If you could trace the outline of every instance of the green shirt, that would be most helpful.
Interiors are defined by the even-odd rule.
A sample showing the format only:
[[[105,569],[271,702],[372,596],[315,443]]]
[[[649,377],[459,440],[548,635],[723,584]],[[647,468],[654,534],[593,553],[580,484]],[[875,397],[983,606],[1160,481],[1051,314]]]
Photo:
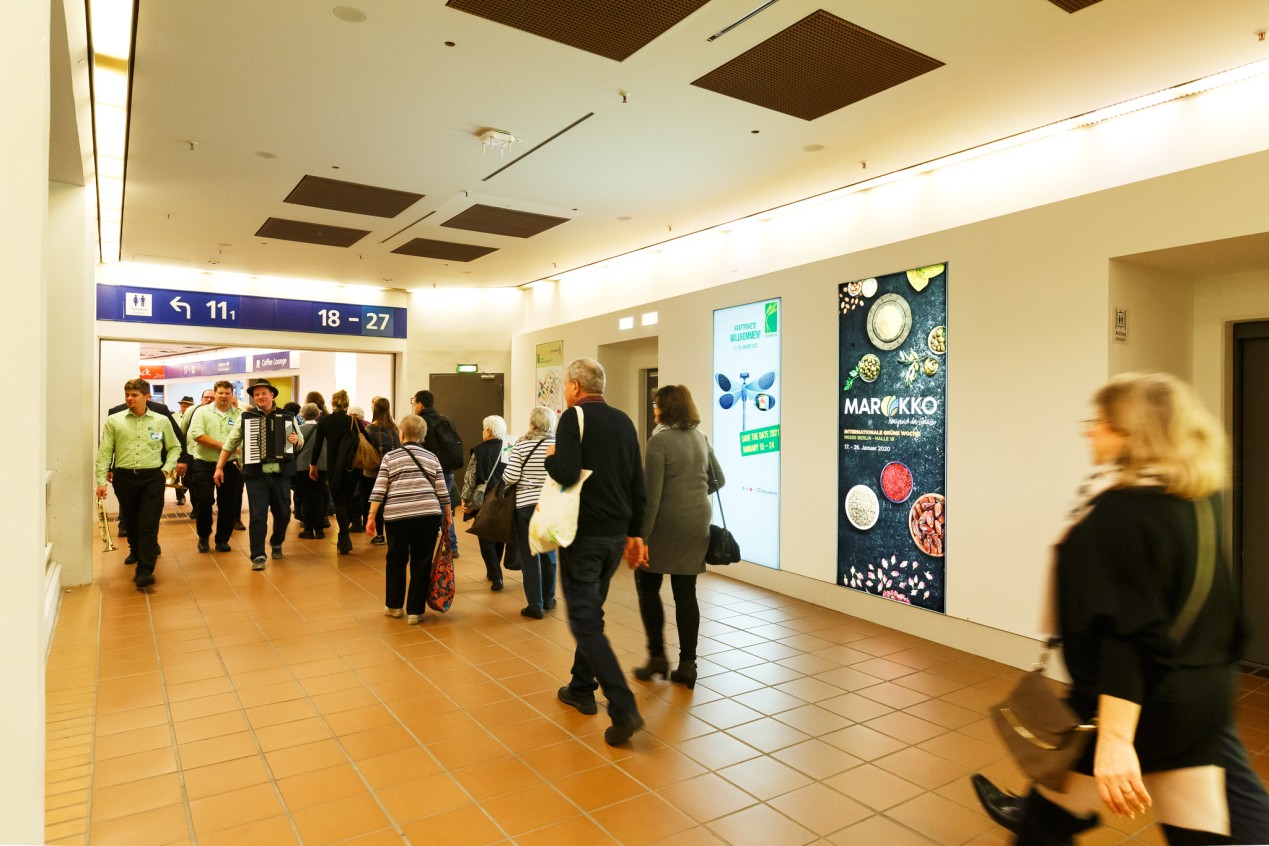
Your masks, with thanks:
[[[149,469],[162,468],[166,474],[175,467],[180,457],[180,444],[168,418],[148,409],[139,417],[127,409],[108,416],[104,427],[96,463],[96,481],[98,486],[104,485],[113,455],[115,467],[121,469]],[[163,450],[167,449],[167,458],[163,458]]]
[[[187,433],[187,449],[194,458],[215,463],[219,458],[221,449],[207,446],[195,440],[201,436],[206,436],[224,445],[238,428],[242,411],[231,406],[225,413],[221,413],[214,403],[197,408],[189,421]]]

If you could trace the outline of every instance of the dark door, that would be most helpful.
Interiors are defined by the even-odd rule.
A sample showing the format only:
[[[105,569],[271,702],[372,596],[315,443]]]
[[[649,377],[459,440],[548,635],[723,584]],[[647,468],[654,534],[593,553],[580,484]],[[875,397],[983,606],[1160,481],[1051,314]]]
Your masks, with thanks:
[[[655,427],[654,414],[652,404],[652,398],[659,386],[659,368],[651,368],[645,371],[644,390],[646,412],[644,433],[645,438],[650,437]]]
[[[500,373],[432,373],[429,378],[429,388],[433,393],[437,411],[451,420],[463,441],[466,456],[470,456],[470,450],[481,442],[484,418],[493,415],[502,415],[504,407],[504,376]],[[463,470],[455,472],[456,498],[462,486]],[[520,431],[508,420],[509,432]],[[528,429],[527,420],[521,429]]]
[[[1234,431],[1233,546],[1234,566],[1241,576],[1244,617],[1251,623],[1244,656],[1247,661],[1269,668],[1269,628],[1262,624],[1269,605],[1269,522],[1263,518],[1269,511],[1269,322],[1237,324],[1234,328]]]

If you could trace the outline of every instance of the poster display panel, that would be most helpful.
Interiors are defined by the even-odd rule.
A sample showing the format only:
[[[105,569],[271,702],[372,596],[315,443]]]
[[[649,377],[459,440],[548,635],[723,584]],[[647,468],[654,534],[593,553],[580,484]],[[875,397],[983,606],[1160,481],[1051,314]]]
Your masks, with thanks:
[[[565,411],[563,341],[555,341],[536,345],[535,404],[552,409],[558,416]]]
[[[780,298],[776,298],[714,311],[714,373],[712,397],[713,448],[726,476],[726,486],[720,491],[728,527],[738,542],[744,560],[775,569],[779,567],[780,419]],[[722,524],[715,505],[714,522]]]
[[[946,479],[947,267],[939,264],[839,285],[839,411],[838,560],[837,583],[848,588],[945,614]]]

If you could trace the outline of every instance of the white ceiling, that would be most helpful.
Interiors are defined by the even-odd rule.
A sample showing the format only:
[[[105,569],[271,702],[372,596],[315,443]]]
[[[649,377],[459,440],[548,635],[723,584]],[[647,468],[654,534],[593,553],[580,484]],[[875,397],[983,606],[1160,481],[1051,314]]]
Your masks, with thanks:
[[[1269,47],[1255,35],[1269,25],[1269,5],[1261,0],[1105,0],[1071,15],[1045,0],[781,0],[715,42],[706,38],[760,5],[760,0],[712,0],[621,63],[445,7],[444,0],[349,0],[367,19],[347,24],[324,2],[237,0],[138,0],[123,232],[123,260],[404,288],[520,284],[1269,56]],[[692,81],[797,21],[819,8],[945,63],[932,72],[810,122],[693,87]],[[306,174],[425,194],[424,198],[391,220],[284,203],[283,199]],[[438,226],[474,202],[572,218],[568,222],[526,240]],[[372,230],[348,249],[260,238],[254,234],[269,216]],[[499,247],[497,252],[467,263],[393,255],[391,250],[415,237]],[[476,134],[494,126],[522,139],[505,159],[483,150]],[[592,117],[492,179],[491,172],[593,111]]]

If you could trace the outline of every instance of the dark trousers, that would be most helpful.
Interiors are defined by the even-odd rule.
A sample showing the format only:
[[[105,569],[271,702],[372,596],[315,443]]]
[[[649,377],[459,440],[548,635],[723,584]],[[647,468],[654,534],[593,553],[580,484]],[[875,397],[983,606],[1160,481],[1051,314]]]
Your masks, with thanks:
[[[273,513],[273,530],[269,538],[269,545],[276,548],[282,545],[290,519],[290,478],[278,473],[263,473],[246,477],[245,482],[249,506],[249,527],[250,555],[253,559],[265,555],[265,540],[269,511]]]
[[[487,540],[479,537],[479,549],[486,568],[486,575],[489,580],[496,583],[502,581],[503,573],[501,565],[507,546],[506,542]]]
[[[604,616],[603,607],[613,575],[622,562],[626,537],[578,537],[570,547],[560,550],[560,581],[567,607],[569,625],[577,644],[569,687],[575,693],[585,697],[592,696],[597,687],[601,688],[608,700],[608,712],[610,716],[637,714],[636,704],[617,659],[604,633]]]
[[[535,506],[531,506],[516,509],[516,560],[522,571],[523,584],[528,608],[542,610],[546,603],[555,600],[556,570],[555,553],[533,554],[529,546],[528,528]]]
[[[128,542],[137,558],[137,575],[151,575],[154,570],[158,547],[158,530],[165,498],[165,476],[160,468],[137,470],[114,468],[113,473],[113,489],[120,504],[121,519],[128,526]]]
[[[349,471],[342,476],[339,485],[331,488],[331,494],[334,502],[336,523],[338,528],[338,541],[341,546],[346,545],[351,548],[351,534],[350,529],[352,517],[352,501],[356,493],[360,471]]]
[[[671,574],[670,579],[674,598],[679,640],[679,662],[695,661],[700,619],[700,615],[696,595],[696,575]],[[647,638],[649,657],[665,657],[664,632],[664,611],[660,595],[664,575],[641,569],[634,572],[640,611]]]
[[[1232,842],[1238,844],[1269,844],[1269,797],[1259,777],[1252,767],[1245,748],[1232,723],[1223,731],[1219,741],[1221,754],[1224,759],[1227,801],[1229,808]]]
[[[317,481],[312,480],[306,472],[297,472],[295,479],[302,504],[300,508],[304,530],[313,532],[322,531],[327,522],[327,514],[328,492],[325,472],[319,472]]]
[[[449,471],[443,471],[443,476],[448,493],[451,508],[456,511],[457,500],[455,494],[455,486],[453,473]],[[457,558],[458,552],[455,521],[451,521],[448,532],[450,544],[452,550]]]
[[[211,535],[213,527],[213,504],[217,499],[219,503],[215,524],[215,543],[228,543],[240,517],[243,493],[243,476],[236,463],[231,461],[226,463],[223,469],[223,481],[218,490],[215,486],[213,477],[217,462],[195,460],[190,471],[186,476],[196,517],[196,531],[200,539],[206,539]]]
[[[386,579],[385,604],[388,608],[397,609],[404,607],[407,614],[420,615],[425,612],[432,567],[432,560],[441,526],[441,515],[397,519],[386,523],[387,550],[385,575]],[[409,573],[409,586],[407,595],[407,565]]]

